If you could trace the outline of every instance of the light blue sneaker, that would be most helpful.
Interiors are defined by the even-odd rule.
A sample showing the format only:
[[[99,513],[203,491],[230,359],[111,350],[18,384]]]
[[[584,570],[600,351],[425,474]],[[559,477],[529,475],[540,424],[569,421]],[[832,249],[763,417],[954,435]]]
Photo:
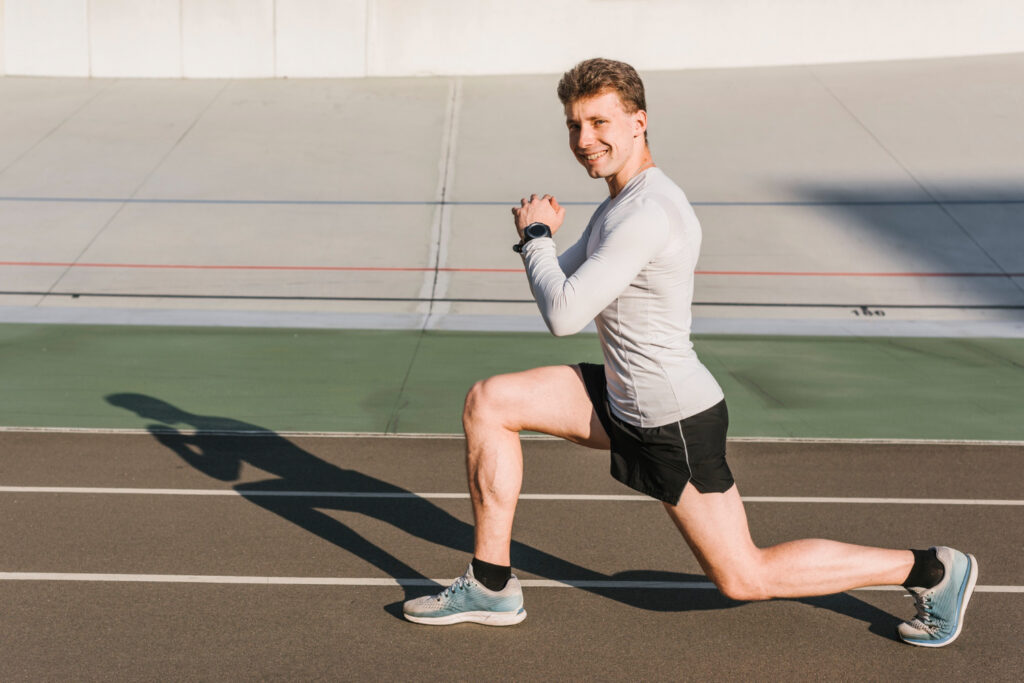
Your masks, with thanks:
[[[941,582],[932,588],[909,588],[910,593],[915,597],[917,615],[914,620],[900,624],[897,629],[899,637],[905,642],[914,645],[928,647],[942,647],[954,641],[960,634],[963,624],[965,611],[976,584],[978,573],[978,564],[974,556],[946,547],[936,547],[933,551],[946,570]]]
[[[403,610],[406,619],[419,624],[446,625],[464,622],[473,622],[493,626],[506,626],[519,623],[526,618],[521,587],[514,574],[501,591],[492,591],[475,581],[471,564],[466,573],[439,594],[413,599],[404,603]]]

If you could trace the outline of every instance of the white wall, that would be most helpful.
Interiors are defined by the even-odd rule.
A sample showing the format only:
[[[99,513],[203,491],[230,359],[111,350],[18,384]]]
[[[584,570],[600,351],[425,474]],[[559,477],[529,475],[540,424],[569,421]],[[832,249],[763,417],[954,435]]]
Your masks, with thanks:
[[[452,11],[437,13],[433,3],[402,0],[378,0],[378,31],[371,38],[371,70],[380,73],[519,73],[561,71],[582,58],[600,55],[623,59],[642,69],[674,69],[700,67],[727,67],[930,57],[1024,51],[1024,0],[520,0],[452,0],[442,3]]]
[[[214,75],[220,77],[259,77],[275,75],[274,24],[274,0],[181,0],[181,33],[182,75],[187,78]]]
[[[115,77],[327,77],[560,72],[582,58],[600,55],[628,60],[642,70],[816,63],[1024,52],[1024,0],[0,0],[0,74]]]
[[[3,29],[6,73],[26,75],[47,75],[90,76],[89,61],[87,8],[88,0],[5,0]]]
[[[182,10],[180,0],[91,0],[88,29],[90,36],[90,76],[117,76],[181,77],[182,73],[181,38],[181,18]]]
[[[276,74],[294,77],[350,77],[367,75],[366,56],[368,9],[367,0],[276,0]]]

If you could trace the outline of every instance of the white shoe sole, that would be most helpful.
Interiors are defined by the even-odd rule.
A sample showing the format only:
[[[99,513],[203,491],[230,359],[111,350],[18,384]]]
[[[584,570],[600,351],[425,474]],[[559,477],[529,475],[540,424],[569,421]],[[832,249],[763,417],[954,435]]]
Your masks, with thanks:
[[[405,613],[404,617],[409,621],[419,624],[442,626],[465,622],[469,622],[492,626],[508,626],[517,624],[523,621],[527,615],[524,608],[520,608],[517,612],[508,612],[474,611],[457,613],[441,617],[426,617],[416,616]]]

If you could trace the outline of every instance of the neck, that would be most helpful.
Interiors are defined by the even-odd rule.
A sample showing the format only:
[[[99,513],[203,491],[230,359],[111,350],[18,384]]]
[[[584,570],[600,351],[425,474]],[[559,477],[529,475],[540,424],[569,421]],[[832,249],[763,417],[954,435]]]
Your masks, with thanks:
[[[624,168],[616,175],[606,178],[611,198],[616,197],[629,182],[640,173],[647,169],[655,166],[649,150],[645,144],[641,153],[635,161]]]

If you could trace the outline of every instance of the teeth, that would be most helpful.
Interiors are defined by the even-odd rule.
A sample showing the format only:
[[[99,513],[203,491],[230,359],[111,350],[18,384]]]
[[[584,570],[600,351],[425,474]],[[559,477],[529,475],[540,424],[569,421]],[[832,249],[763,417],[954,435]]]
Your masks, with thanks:
[[[594,154],[586,155],[585,154],[585,159],[588,160],[594,160],[598,158],[606,153],[606,151],[602,151]]]

